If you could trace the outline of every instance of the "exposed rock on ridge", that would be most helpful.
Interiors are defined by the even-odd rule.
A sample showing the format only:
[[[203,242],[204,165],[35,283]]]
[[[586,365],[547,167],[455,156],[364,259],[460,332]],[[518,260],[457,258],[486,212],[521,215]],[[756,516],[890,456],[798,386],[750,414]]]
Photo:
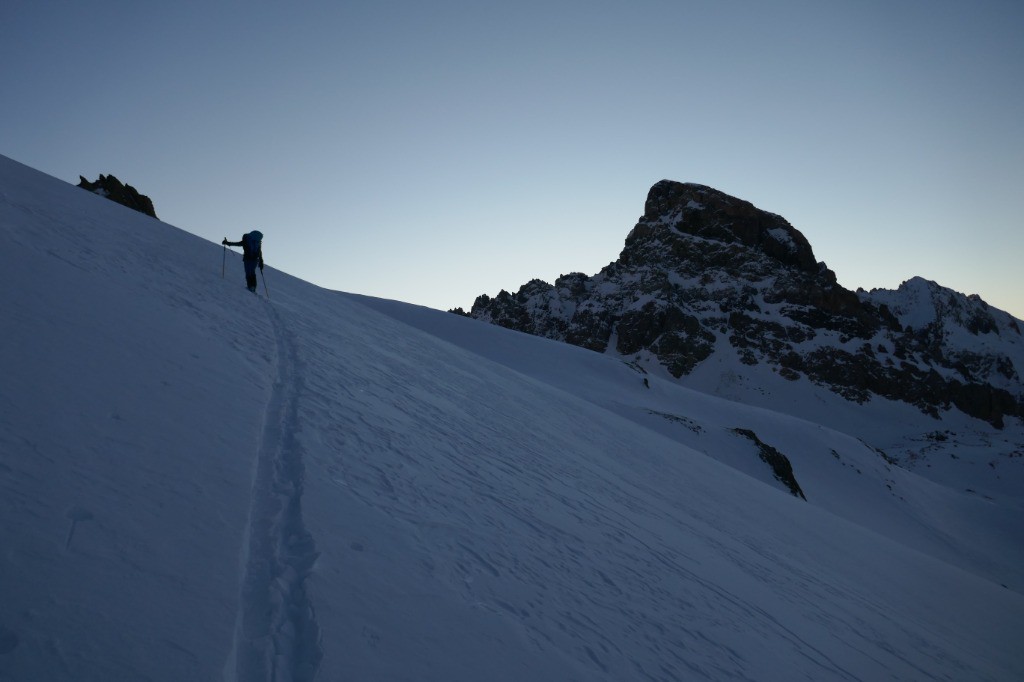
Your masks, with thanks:
[[[563,341],[601,352],[615,352],[639,363],[657,361],[679,378],[716,353],[733,353],[744,365],[766,363],[791,380],[803,376],[852,400],[863,402],[873,394],[908,402],[933,415],[951,406],[998,426],[1006,415],[1024,416],[1024,344],[1017,321],[981,301],[917,279],[903,285],[916,293],[852,292],[839,285],[833,272],[815,258],[809,241],[783,218],[704,185],[663,180],[651,187],[642,217],[627,237],[620,257],[591,278],[579,272],[560,276],[553,285],[536,279],[522,286],[518,292],[478,297],[468,315],[508,328]]]
[[[96,182],[88,182],[84,176],[80,176],[80,182],[77,186],[105,197],[123,205],[150,216],[156,218],[155,208],[149,197],[141,194],[131,185],[122,184],[115,176],[100,174]]]

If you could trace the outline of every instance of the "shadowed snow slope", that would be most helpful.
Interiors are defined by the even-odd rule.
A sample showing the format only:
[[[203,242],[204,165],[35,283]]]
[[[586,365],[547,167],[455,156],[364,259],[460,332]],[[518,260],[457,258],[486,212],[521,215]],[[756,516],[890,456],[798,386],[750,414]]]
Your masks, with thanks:
[[[246,292],[237,253],[228,253],[227,276],[221,277],[223,251],[215,245],[0,157],[0,269],[7,284],[0,306],[0,377],[0,679],[25,680],[485,680],[1014,680],[1023,678],[1024,587],[1020,499],[1003,493],[968,494],[894,466],[832,420],[827,426],[686,389],[664,376],[644,378],[611,357],[407,304],[330,292],[267,268],[271,299]],[[785,455],[808,501],[793,496],[759,454],[764,448],[735,430],[752,431],[763,445]],[[266,225],[265,254],[271,263],[278,233]]]

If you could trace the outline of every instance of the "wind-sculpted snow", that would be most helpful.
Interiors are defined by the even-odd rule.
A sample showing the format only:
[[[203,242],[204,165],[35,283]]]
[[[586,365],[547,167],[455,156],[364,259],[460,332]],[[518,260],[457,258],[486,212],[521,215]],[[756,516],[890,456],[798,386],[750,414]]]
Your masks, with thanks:
[[[1021,680],[1024,670],[1018,639],[1024,627],[1020,499],[1008,493],[939,486],[899,467],[857,438],[864,416],[829,393],[809,407],[834,421],[819,424],[684,388],[666,373],[643,374],[610,357],[436,311],[319,289],[267,267],[273,301],[246,292],[236,254],[221,279],[221,248],[0,158],[0,263],[15,294],[0,299],[0,377],[0,605],[0,679],[23,680],[762,680]],[[735,430],[745,429],[790,461],[807,501],[792,496],[758,455],[759,446]],[[740,381],[717,392],[757,395]],[[279,231],[265,227],[267,263]]]
[[[918,625],[894,613],[926,601],[925,590],[907,583],[906,575],[921,572],[920,556],[849,526],[833,538],[835,518],[820,517],[810,524],[800,502],[779,504],[779,493],[747,478],[734,478],[716,462],[566,392],[386,318],[376,319],[339,296],[336,306],[342,324],[311,325],[313,314],[301,315],[302,336],[335,341],[306,348],[320,357],[315,366],[335,368],[310,384],[323,403],[310,420],[334,425],[307,454],[311,475],[305,504],[319,524],[313,535],[339,540],[323,548],[314,585],[330,583],[346,591],[345,608],[317,608],[323,630],[342,633],[347,662],[325,656],[324,667],[372,679],[416,679],[393,660],[398,650],[431,660],[437,679],[717,679],[741,673],[753,679],[789,679],[800,670],[813,679],[884,679],[890,669],[913,678],[920,663],[900,652],[918,635]],[[885,562],[871,562],[870,585],[856,584],[865,558],[882,552]],[[401,354],[373,347],[375,338],[403,338]],[[882,642],[904,642],[870,664],[859,652],[889,647]],[[925,666],[963,665],[954,658]],[[437,604],[458,605],[438,617]],[[577,355],[585,351],[549,344]]]

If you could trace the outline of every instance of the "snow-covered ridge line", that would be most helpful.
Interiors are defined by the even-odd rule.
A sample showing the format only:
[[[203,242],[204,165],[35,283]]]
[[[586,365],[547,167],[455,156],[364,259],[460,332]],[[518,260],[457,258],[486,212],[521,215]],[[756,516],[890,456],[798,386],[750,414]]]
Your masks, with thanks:
[[[298,396],[301,381],[294,344],[274,308],[267,307],[277,346],[277,375],[267,407],[254,479],[246,567],[235,648],[237,660],[233,678],[240,681],[257,680],[313,680],[322,657],[319,626],[304,584],[318,556],[315,542],[303,523],[301,503],[305,473],[302,448],[295,437],[298,426]]]

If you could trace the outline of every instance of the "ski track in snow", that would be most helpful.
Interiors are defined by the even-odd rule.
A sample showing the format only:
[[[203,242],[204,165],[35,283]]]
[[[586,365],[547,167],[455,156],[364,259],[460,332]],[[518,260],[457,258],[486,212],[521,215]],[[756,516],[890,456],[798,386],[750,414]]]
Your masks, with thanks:
[[[267,308],[277,347],[277,376],[267,405],[257,458],[251,505],[239,620],[236,627],[235,668],[226,678],[244,682],[263,680],[282,682],[313,680],[322,657],[319,625],[306,591],[305,580],[310,573],[318,555],[314,541],[303,523],[301,503],[304,479],[303,451],[296,437],[298,427],[298,398],[302,385],[302,371],[298,363],[295,344],[276,310],[267,302]]]

